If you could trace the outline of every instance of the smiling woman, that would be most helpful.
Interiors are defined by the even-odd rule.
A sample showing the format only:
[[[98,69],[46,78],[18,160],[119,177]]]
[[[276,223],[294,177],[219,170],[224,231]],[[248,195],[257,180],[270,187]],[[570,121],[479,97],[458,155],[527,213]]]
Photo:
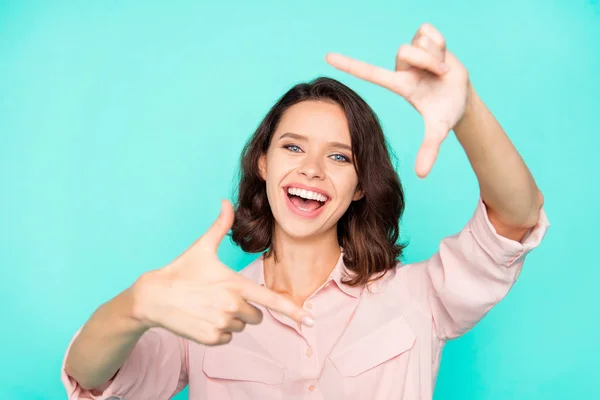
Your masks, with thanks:
[[[273,246],[273,241],[280,237],[288,236],[298,238],[334,237],[345,252],[345,268],[354,273],[350,280],[351,285],[364,284],[375,275],[394,267],[402,251],[402,245],[397,243],[399,236],[399,223],[404,207],[403,191],[398,176],[392,165],[382,129],[374,112],[354,91],[337,81],[327,78],[319,78],[310,83],[300,84],[289,90],[271,109],[248,142],[243,152],[237,207],[232,232],[233,240],[246,252],[259,252],[267,250],[269,256],[282,246]]]
[[[469,331],[511,289],[521,271],[525,255],[540,244],[548,227],[541,193],[516,149],[472,88],[465,68],[446,48],[442,35],[425,23],[410,43],[398,51],[396,71],[389,71],[338,55],[326,57],[333,66],[393,90],[412,104],[423,115],[427,132],[415,166],[418,176],[426,176],[433,166],[440,144],[453,128],[469,159],[482,189],[473,216],[458,234],[443,239],[436,254],[424,261],[403,266],[399,261],[404,246],[398,243],[399,221],[405,207],[402,186],[393,167],[382,130],[374,111],[353,91],[334,79],[322,78],[294,86],[275,103],[246,145],[241,158],[241,175],[236,206],[223,202],[221,214],[208,231],[166,267],[143,274],[131,287],[97,309],[72,342],[65,359],[62,378],[71,399],[168,399],[188,384],[190,399],[304,399],[308,395],[326,399],[431,399],[444,343]],[[231,229],[233,239],[245,252],[264,253],[238,274],[222,264],[217,255],[218,245]]]

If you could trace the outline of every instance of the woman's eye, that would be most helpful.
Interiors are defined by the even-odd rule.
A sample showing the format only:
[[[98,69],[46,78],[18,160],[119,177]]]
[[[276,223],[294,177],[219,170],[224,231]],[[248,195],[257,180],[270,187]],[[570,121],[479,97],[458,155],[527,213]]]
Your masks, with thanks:
[[[349,158],[341,154],[334,154],[332,156],[335,161],[344,162],[348,162],[350,161]]]
[[[350,162],[350,159],[346,156],[342,154],[334,154],[330,156],[334,161],[348,163],[346,162]],[[295,153],[299,153],[303,151],[302,150],[299,146],[292,144],[286,144],[288,145],[283,145],[282,147],[290,151]]]
[[[297,152],[301,151],[300,147],[296,145],[285,145],[283,147],[293,152]]]

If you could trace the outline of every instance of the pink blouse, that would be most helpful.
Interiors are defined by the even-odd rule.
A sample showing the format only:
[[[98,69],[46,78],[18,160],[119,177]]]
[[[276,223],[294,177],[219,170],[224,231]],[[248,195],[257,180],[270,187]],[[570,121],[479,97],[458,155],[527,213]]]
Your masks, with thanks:
[[[62,370],[62,380],[70,399],[120,399],[135,400],[168,399],[188,385],[191,400],[298,399],[431,399],[444,343],[465,333],[505,296],[518,277],[526,254],[540,243],[549,226],[544,210],[540,212],[539,222],[522,242],[513,241],[497,234],[480,199],[474,215],[460,233],[442,240],[438,252],[426,261],[398,266],[366,289],[349,287],[341,283],[344,266],[341,257],[327,281],[306,300],[303,306],[315,316],[315,325],[310,328],[298,325],[285,316],[263,309],[264,319],[260,325],[249,325],[227,345],[208,347],[180,338],[163,329],[152,329],[144,334],[123,366],[102,394],[94,395],[82,388]],[[264,284],[262,255],[240,272],[260,284]]]

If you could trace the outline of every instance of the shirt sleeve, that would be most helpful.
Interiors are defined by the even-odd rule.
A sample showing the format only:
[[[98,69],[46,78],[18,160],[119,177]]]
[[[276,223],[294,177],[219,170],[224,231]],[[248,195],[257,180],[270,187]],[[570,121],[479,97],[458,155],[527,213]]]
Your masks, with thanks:
[[[484,317],[491,308],[504,298],[519,276],[526,255],[540,244],[549,226],[544,209],[540,210],[538,222],[522,241],[511,240],[498,234],[489,219],[485,205],[480,197],[475,213],[461,232],[442,240],[438,252],[426,262],[426,269],[430,283],[429,303],[433,318],[434,329],[438,337],[443,340],[453,339],[465,333]]]
[[[115,376],[102,388],[90,391],[83,388],[72,378],[66,374],[65,367],[66,356],[79,331],[75,334],[68,347],[62,365],[61,378],[69,400],[138,400],[165,399],[170,398],[186,387],[188,381],[187,366],[187,341],[166,330],[158,328],[154,328],[149,330],[139,339],[131,353]]]

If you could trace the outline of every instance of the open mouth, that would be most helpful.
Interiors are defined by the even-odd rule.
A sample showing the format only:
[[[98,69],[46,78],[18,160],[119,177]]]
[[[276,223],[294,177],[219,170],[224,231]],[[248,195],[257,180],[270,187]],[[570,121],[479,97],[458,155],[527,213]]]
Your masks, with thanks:
[[[293,187],[288,187],[284,189],[291,205],[299,211],[310,215],[315,213],[321,209],[329,201],[329,197],[323,194],[312,191],[302,189]]]

